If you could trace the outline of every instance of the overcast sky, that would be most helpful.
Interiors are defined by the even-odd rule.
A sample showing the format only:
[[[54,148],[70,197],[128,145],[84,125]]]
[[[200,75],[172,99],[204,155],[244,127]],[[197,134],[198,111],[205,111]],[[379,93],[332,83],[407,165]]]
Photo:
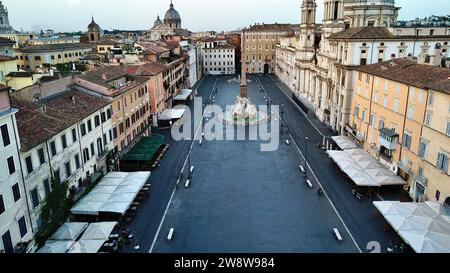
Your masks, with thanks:
[[[53,29],[57,31],[85,31],[92,15],[100,26],[105,30],[120,29],[145,30],[151,27],[158,13],[163,19],[165,13],[169,6],[171,0],[22,0],[3,0],[3,4],[8,7],[10,23],[17,30],[26,30],[38,31],[42,29]],[[174,0],[175,9],[179,11],[182,18],[182,27],[192,31],[211,30],[232,30],[258,22],[273,23],[299,23],[300,7],[302,0]],[[396,0],[397,6],[401,6],[400,19],[413,19],[417,17],[425,17],[431,15],[439,15],[450,14],[449,0]],[[323,0],[317,0],[318,6],[318,20],[322,20],[323,6]]]

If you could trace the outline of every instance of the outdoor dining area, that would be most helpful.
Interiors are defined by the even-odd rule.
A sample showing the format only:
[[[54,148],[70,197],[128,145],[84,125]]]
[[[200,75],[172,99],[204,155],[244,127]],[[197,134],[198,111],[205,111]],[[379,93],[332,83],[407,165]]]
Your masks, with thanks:
[[[151,172],[137,172],[129,173],[113,172],[107,174],[92,191],[75,204],[70,211],[76,220],[84,222],[113,221],[117,221],[121,223],[128,223],[132,221],[136,215],[140,205],[149,194],[151,184],[148,182]]]
[[[107,253],[117,252],[120,242],[120,236],[117,222],[104,222],[92,223],[90,224],[86,222],[69,222],[62,225],[37,252],[38,253]]]
[[[330,158],[338,167],[359,189],[364,188],[371,188],[369,189],[379,188],[383,186],[402,186],[406,184],[406,182],[385,167],[367,152],[360,148],[348,138],[340,136],[332,138],[341,149],[341,151],[335,150],[326,151]],[[361,194],[354,192],[358,199],[362,198]]]
[[[415,253],[450,253],[450,222],[449,211],[446,211],[445,207],[435,202],[414,203],[410,202],[384,201],[378,201],[373,203],[377,210],[382,214],[384,218],[406,244],[410,246]],[[388,249],[388,251],[393,251],[393,249]]]

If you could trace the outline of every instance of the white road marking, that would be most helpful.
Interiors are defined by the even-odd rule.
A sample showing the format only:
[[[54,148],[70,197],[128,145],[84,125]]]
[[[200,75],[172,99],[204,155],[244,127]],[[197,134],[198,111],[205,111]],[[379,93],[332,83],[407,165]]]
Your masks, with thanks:
[[[292,136],[290,131],[288,129],[288,133],[298,151],[303,159],[303,160],[307,162],[307,166],[313,175],[316,181],[322,189],[327,199],[338,217],[352,240],[359,252],[362,253],[362,251],[354,238],[346,224],[331,200],[325,189],[320,182],[320,181],[317,177],[314,171],[306,160],[305,156],[303,154],[294,138]],[[283,119],[281,119],[282,122],[286,128],[288,128]],[[263,85],[264,92],[265,90],[266,94],[268,94],[266,90]]]
[[[152,243],[152,245],[148,253],[152,253],[155,246],[160,233],[164,222],[176,191],[178,187],[175,187],[173,191],[170,199],[167,206],[162,219],[159,226],[156,234]],[[189,156],[191,154],[195,141],[197,138],[199,132],[203,122],[201,122],[198,127],[195,135],[191,145],[189,151],[182,168],[181,173],[184,173],[185,168],[188,162]],[[208,99],[209,100],[210,100],[219,80],[220,79],[217,79],[214,84],[213,88]],[[205,114],[203,112],[202,119],[203,120]],[[179,177],[176,184],[178,185],[180,181],[179,182]]]

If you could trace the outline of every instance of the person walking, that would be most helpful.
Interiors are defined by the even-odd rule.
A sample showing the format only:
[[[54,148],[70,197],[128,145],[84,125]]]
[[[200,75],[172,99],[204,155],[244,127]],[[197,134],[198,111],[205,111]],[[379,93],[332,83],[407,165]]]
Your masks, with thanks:
[[[318,196],[322,196],[324,193],[322,188],[319,188],[318,191]]]

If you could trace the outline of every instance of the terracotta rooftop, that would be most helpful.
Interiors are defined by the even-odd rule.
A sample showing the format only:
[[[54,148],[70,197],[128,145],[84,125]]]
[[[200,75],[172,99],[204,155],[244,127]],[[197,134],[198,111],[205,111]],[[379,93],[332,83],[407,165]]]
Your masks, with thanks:
[[[143,83],[148,80],[141,77],[135,77],[131,74],[126,71],[127,66],[121,65],[115,66],[108,66],[99,68],[95,70],[88,71],[81,75],[76,76],[75,79],[79,79],[99,85],[105,87],[109,89],[117,89],[110,83],[114,80],[118,79],[122,77],[127,77],[128,84],[117,90],[117,92],[114,92],[113,96],[119,95]]]
[[[432,89],[450,94],[450,70],[446,68],[433,67],[429,65],[419,64],[414,61],[406,59],[394,59],[392,60],[365,66],[357,66],[355,70],[383,78],[409,85],[423,89]]]
[[[298,25],[290,24],[277,24],[279,23],[271,24],[266,24],[262,23],[264,24],[256,24],[247,29],[247,31],[283,31],[296,30],[294,29],[298,27]]]
[[[388,39],[395,38],[394,34],[391,33],[387,28],[383,27],[355,27],[353,28],[349,28],[340,32],[336,33],[330,35],[328,39],[332,39],[330,40],[337,39]]]
[[[10,61],[15,60],[15,58],[8,56],[4,56],[0,55],[0,62]]]
[[[47,51],[55,51],[68,50],[87,49],[91,48],[92,50],[93,46],[91,44],[79,43],[65,43],[61,44],[50,44],[36,45],[24,47],[18,50],[21,52],[28,53]]]
[[[11,97],[11,106],[20,109],[16,115],[22,150],[25,152],[50,139],[70,127],[76,124],[83,119],[91,115],[100,109],[111,103],[108,100],[86,94],[76,90],[72,90],[49,99],[38,102],[32,102],[21,100]],[[75,100],[75,104],[72,100],[73,96]],[[46,110],[42,111],[44,105]]]
[[[166,70],[167,68],[168,67],[162,64],[151,62],[146,62],[146,63],[139,65],[130,65],[126,67],[126,72],[133,75],[144,76],[153,76],[158,74]]]

